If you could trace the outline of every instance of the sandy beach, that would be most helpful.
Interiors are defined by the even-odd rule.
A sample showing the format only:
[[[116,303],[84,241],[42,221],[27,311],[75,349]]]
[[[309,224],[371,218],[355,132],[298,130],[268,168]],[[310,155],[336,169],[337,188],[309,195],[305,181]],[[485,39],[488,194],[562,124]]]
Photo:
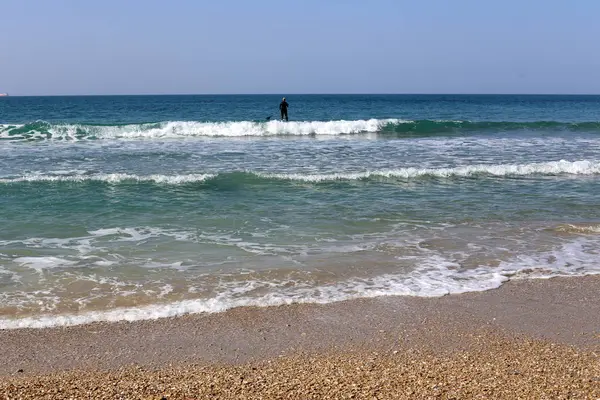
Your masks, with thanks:
[[[357,300],[321,305],[309,304],[264,308],[240,308],[217,314],[189,315],[185,317],[128,323],[100,323],[63,328],[0,330],[1,349],[4,362],[0,364],[0,393],[7,399],[117,398],[130,399],[261,398],[528,398],[600,398],[600,277],[583,277],[509,282],[497,290],[436,298],[390,297]]]

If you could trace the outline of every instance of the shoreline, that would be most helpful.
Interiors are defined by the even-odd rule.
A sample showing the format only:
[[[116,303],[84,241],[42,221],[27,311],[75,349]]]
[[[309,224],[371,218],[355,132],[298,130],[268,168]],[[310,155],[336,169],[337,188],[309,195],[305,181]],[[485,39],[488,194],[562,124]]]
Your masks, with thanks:
[[[600,276],[537,280],[511,281],[494,290],[433,298],[402,297],[396,296],[351,300],[336,303],[238,308],[215,314],[200,314],[146,321],[103,323],[53,328],[0,330],[0,346],[4,360],[0,365],[0,394],[26,399],[94,398],[197,399],[213,396],[219,398],[407,398],[600,398]]]
[[[507,337],[520,336],[577,346],[583,349],[600,349],[600,276],[587,276],[508,281],[497,289],[431,298],[394,296],[357,299],[325,304],[299,304],[265,307],[241,307],[214,314],[191,314],[154,320],[107,322],[61,327],[0,330],[0,341],[5,360],[0,366],[0,376],[12,374],[20,368],[29,373],[40,373],[82,368],[115,369],[132,364],[153,366],[176,362],[189,363],[240,363],[263,360],[297,352],[319,353],[332,349],[354,348],[358,346],[377,347],[401,342],[438,349],[460,347],[460,340],[451,340],[450,331],[462,336],[482,331],[499,333]]]

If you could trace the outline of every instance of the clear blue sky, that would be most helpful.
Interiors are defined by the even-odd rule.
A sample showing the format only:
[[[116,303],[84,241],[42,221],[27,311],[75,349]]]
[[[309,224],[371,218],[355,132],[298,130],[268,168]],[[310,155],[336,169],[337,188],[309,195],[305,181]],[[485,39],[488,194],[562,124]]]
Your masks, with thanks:
[[[210,0],[0,0],[0,91],[16,95],[200,93],[600,93],[600,0]]]

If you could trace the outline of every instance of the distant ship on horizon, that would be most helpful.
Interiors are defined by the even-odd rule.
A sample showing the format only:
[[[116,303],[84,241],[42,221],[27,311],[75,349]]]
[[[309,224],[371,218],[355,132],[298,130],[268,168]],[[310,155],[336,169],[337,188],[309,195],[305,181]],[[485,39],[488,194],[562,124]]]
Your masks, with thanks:
[[[7,97],[10,95],[7,93],[0,93],[0,97]]]

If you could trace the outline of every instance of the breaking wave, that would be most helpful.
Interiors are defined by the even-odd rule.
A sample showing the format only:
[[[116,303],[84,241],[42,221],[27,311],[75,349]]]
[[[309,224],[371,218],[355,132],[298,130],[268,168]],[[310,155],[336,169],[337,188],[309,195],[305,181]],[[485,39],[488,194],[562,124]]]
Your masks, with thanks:
[[[323,304],[353,299],[386,296],[399,296],[437,297],[451,294],[484,291],[500,287],[507,280],[549,278],[559,276],[580,276],[600,274],[597,261],[597,253],[588,251],[597,247],[597,243],[584,240],[575,240],[552,250],[526,255],[520,255],[500,263],[497,267],[483,266],[471,269],[459,269],[457,262],[434,256],[423,261],[419,268],[406,275],[386,274],[371,278],[351,279],[328,285],[314,286],[310,284],[291,281],[245,281],[241,286],[239,281],[219,286],[216,296],[143,306],[57,315],[48,314],[18,318],[0,317],[0,330],[8,329],[62,327],[100,322],[109,322],[151,320],[193,314],[222,312],[232,308],[250,306],[261,307],[303,303]],[[267,293],[258,296],[252,293],[257,289],[267,289]]]
[[[252,137],[330,135],[346,135],[366,133],[374,133],[392,137],[414,137],[450,134],[467,134],[475,132],[498,132],[520,130],[579,131],[600,132],[600,122],[567,123],[555,121],[521,122],[453,121],[427,120],[378,119],[362,120],[300,121],[283,122],[279,121],[235,121],[221,122],[177,121],[137,124],[96,125],[92,124],[53,124],[41,121],[18,125],[0,124],[0,140],[21,141],[52,140],[65,140],[69,141],[84,140],[119,139],[172,139],[196,137]]]
[[[226,183],[251,184],[255,182],[264,183],[270,181],[284,181],[314,183],[353,181],[388,180],[415,180],[423,178],[472,178],[524,176],[595,175],[600,175],[600,161],[594,160],[566,161],[566,160],[535,163],[521,164],[472,165],[443,168],[418,168],[414,167],[371,171],[313,174],[291,173],[270,173],[247,171],[240,171],[216,173],[203,173],[168,175],[157,174],[153,175],[140,175],[124,173],[89,173],[85,172],[69,173],[34,173],[18,176],[8,176],[0,178],[0,184],[37,183],[61,183],[68,182],[75,183],[98,182],[109,184],[125,184],[148,183],[170,185],[176,185],[196,183]]]
[[[585,224],[587,225],[579,224],[564,224],[558,226],[553,229],[554,231],[563,233],[582,234],[600,234],[600,225],[594,224]]]

